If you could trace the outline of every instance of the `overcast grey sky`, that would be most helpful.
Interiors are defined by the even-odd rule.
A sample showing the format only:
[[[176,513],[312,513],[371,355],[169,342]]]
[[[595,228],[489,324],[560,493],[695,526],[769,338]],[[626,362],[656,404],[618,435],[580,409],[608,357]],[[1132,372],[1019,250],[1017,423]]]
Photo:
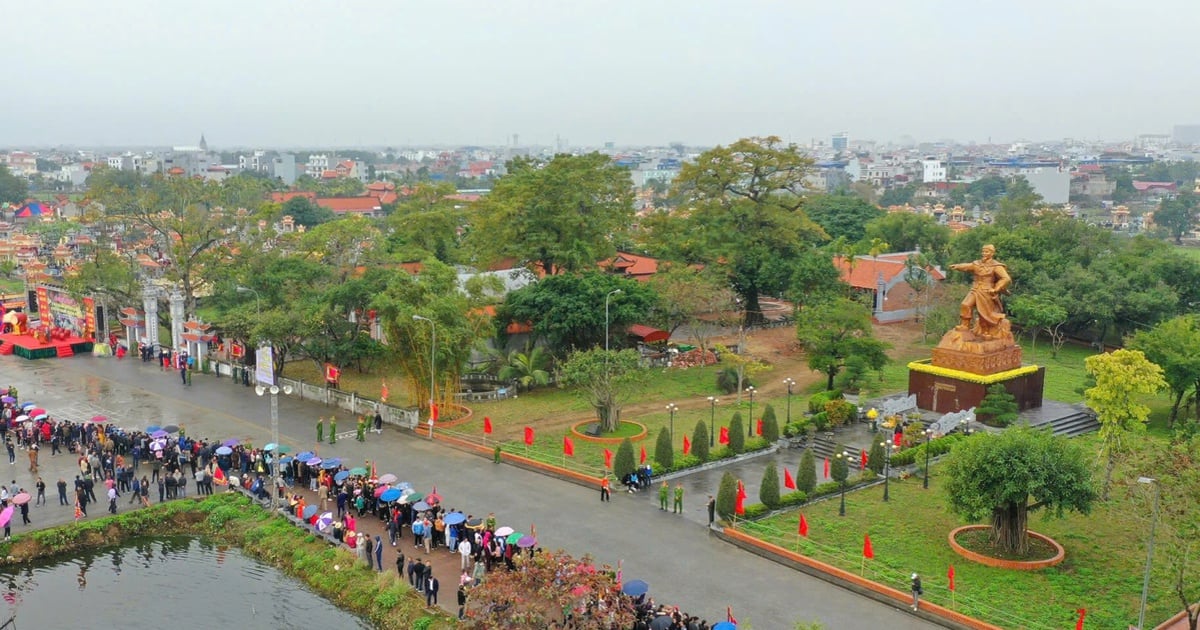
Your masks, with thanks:
[[[515,132],[523,144],[552,144],[557,133],[574,144],[724,143],[745,135],[775,134],[799,142],[845,130],[855,137],[1010,141],[1069,137],[1117,139],[1170,130],[1172,124],[1200,122],[1200,86],[1194,65],[1200,57],[1200,3],[1196,0],[821,1],[695,0],[388,1],[180,0],[2,0],[0,26],[6,51],[0,91],[0,146],[65,143],[84,145],[194,144],[202,130],[213,147],[323,145],[502,144]]]

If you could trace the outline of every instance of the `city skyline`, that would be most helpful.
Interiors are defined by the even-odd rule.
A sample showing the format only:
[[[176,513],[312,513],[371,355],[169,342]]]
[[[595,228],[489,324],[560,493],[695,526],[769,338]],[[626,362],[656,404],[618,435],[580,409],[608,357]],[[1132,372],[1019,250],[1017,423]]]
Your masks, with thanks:
[[[414,3],[344,2],[333,7],[267,0],[243,5],[224,0],[195,5],[170,5],[134,0],[109,7],[71,1],[20,4],[6,9],[19,29],[8,40],[15,56],[0,132],[1,145],[156,146],[191,144],[203,131],[215,147],[330,147],[334,146],[507,145],[516,133],[522,145],[554,146],[560,138],[575,146],[727,143],[744,136],[776,135],[801,144],[845,130],[852,139],[984,142],[1070,138],[1111,140],[1171,131],[1173,125],[1200,122],[1200,90],[1172,63],[1200,53],[1187,28],[1200,17],[1200,6],[1168,1],[1140,8],[1113,2],[1051,4],[1022,2],[978,6],[934,1],[896,5],[859,2],[819,5],[750,2],[737,5],[672,2],[634,4],[515,2]]]

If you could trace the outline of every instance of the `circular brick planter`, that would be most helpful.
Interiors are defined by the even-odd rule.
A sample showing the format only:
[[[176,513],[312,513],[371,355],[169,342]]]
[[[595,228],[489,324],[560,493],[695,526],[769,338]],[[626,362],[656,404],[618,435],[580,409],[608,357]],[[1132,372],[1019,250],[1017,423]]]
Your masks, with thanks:
[[[956,538],[959,533],[970,531],[991,529],[986,525],[970,525],[957,528],[950,532],[948,537],[949,543],[953,550],[961,556],[969,560],[988,566],[1014,570],[1037,570],[1054,566],[1064,561],[1065,557],[1065,550],[1060,544],[1047,536],[1031,531],[1027,531],[1027,535],[1047,543],[1055,549],[1055,556],[1042,560],[1024,561],[1010,560],[991,557],[966,549],[956,542]]]
[[[613,444],[620,444],[626,437],[620,437],[610,438],[589,436],[584,433],[582,429],[593,423],[591,421],[577,423],[571,427],[571,431],[574,436],[580,439],[594,443]],[[620,424],[631,424],[640,427],[640,431],[636,434],[632,436],[628,436],[631,442],[637,442],[643,440],[648,434],[648,430],[646,426],[640,423],[628,420],[621,420]]]

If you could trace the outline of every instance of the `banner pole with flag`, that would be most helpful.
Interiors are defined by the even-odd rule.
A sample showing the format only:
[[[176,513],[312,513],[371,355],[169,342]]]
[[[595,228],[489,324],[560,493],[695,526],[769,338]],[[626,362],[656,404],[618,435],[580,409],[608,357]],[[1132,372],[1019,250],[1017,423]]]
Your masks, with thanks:
[[[948,569],[947,575],[948,575],[949,588],[952,600],[952,610],[955,606],[955,595],[956,587],[954,566],[951,564]]]
[[[865,575],[865,565],[867,560],[874,558],[873,550],[869,534],[865,534],[864,539],[862,555],[862,562],[860,570],[860,575]]]

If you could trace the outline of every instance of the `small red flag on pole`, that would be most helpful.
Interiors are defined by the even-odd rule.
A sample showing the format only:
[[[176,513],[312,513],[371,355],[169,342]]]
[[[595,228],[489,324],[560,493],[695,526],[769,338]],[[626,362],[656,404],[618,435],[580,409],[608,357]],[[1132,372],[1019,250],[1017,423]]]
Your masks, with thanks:
[[[485,416],[484,419],[483,430],[486,435],[491,435],[493,431],[492,423],[489,417]]]
[[[683,449],[682,451],[684,455],[690,454],[691,444],[689,438],[685,435],[683,438]]]
[[[799,525],[798,531],[801,536],[807,537],[809,529],[807,521],[804,515],[800,514]]]
[[[381,381],[382,386],[381,389],[381,401],[385,403],[388,401],[389,394],[389,390],[386,381]]]
[[[645,448],[643,444],[640,449],[640,463],[645,464],[647,457],[647,453]]]
[[[565,456],[574,456],[574,450],[573,441],[568,437],[564,435],[563,442],[563,452]]]
[[[723,445],[729,444],[729,431],[728,427],[721,427],[719,434],[719,443]]]
[[[948,573],[947,574],[949,582],[949,591],[956,591],[955,576],[955,571],[953,565],[951,564],[948,569]]]
[[[431,403],[431,417],[434,422],[437,422],[439,417],[439,411],[437,403]]]
[[[603,449],[604,461],[604,465],[606,469],[611,469],[612,467],[613,452],[608,449]]]
[[[761,436],[763,433],[763,421],[761,418],[756,421],[756,435]]]
[[[868,454],[865,450],[861,450],[860,463],[860,470],[864,470],[867,466],[868,462]]]
[[[874,557],[873,550],[869,534],[864,534],[863,554],[864,559],[873,559]]]
[[[796,483],[788,469],[784,468],[784,487],[788,489],[795,490],[797,489]]]
[[[732,615],[731,606],[727,606],[727,620],[728,622],[736,625],[738,623],[736,618]]]
[[[744,515],[745,511],[744,505],[744,501],[747,495],[746,494],[744,486],[740,479],[738,482],[738,489],[736,498],[735,511],[736,515]]]
[[[1076,625],[1076,630],[1083,630],[1084,626],[1084,620],[1087,612],[1085,608],[1081,608],[1076,611],[1079,616]]]
[[[827,478],[830,476],[830,461],[827,456],[824,460],[824,477]]]
[[[531,446],[534,441],[534,428],[526,426],[524,429],[524,441],[527,446]]]

